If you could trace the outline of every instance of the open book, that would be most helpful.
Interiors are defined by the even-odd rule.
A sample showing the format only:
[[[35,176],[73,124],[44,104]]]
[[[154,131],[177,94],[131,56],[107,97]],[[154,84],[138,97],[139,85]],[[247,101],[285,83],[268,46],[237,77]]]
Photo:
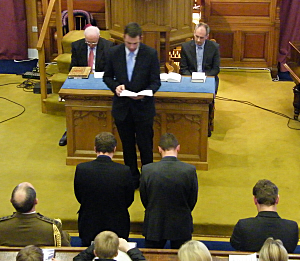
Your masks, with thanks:
[[[43,255],[43,261],[52,261],[52,257],[53,259],[54,257],[55,250],[53,249],[42,249]]]
[[[151,90],[143,90],[139,92],[138,93],[127,90],[123,90],[120,95],[120,96],[129,97],[136,97],[141,95],[146,96],[153,96],[153,91]]]
[[[194,82],[201,82],[201,83],[205,82],[206,78],[206,77],[204,72],[192,72],[192,76],[191,81]]]
[[[181,82],[181,78],[182,76],[178,73],[171,72],[169,73],[161,73],[160,76],[160,80],[166,82]]]

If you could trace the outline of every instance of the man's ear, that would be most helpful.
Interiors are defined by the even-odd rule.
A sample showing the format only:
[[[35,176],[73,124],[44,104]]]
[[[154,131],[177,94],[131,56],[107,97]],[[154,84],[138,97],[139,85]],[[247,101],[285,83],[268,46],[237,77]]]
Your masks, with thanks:
[[[96,148],[96,146],[94,146],[94,150],[96,154],[97,153]]]
[[[115,145],[113,152],[115,153],[116,149],[116,147]]]
[[[160,154],[161,154],[163,150],[162,149],[159,145],[158,148],[158,150]]]
[[[94,256],[97,257],[95,249],[93,251]]]
[[[177,145],[176,150],[178,153],[180,150],[180,145],[181,144]]]
[[[278,204],[279,202],[279,196],[278,194],[276,201],[275,199],[275,204]]]
[[[34,202],[36,206],[38,203],[38,198],[36,198]]]
[[[256,198],[254,197],[256,196],[253,196],[254,204],[257,205],[258,203]]]

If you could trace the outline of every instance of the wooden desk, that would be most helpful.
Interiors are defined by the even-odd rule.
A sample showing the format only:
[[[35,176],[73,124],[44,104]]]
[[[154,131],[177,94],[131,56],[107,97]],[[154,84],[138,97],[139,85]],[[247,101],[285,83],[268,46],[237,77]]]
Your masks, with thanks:
[[[209,105],[213,100],[213,93],[170,92],[159,92],[155,93],[157,114],[154,120],[154,160],[157,161],[161,158],[158,152],[157,146],[161,135],[166,132],[171,132],[177,137],[181,145],[181,150],[178,158],[185,162],[195,165],[198,170],[208,170],[207,152],[208,148],[208,121]],[[112,132],[117,138],[118,143],[116,152],[114,156],[114,161],[123,163],[122,147],[116,127],[113,122],[111,114],[112,100],[113,95],[110,90],[68,89],[63,86],[58,94],[65,99],[66,117],[68,134],[67,137],[67,157],[66,161],[67,165],[75,165],[81,162],[90,161],[96,157],[94,150],[94,138],[100,132],[105,131]],[[140,165],[140,160],[138,155],[138,160]]]

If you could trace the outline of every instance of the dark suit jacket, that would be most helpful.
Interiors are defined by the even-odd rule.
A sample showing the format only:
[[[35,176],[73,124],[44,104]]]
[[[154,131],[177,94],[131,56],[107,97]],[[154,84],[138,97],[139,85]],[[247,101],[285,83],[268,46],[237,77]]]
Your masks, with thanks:
[[[203,55],[203,59],[202,68],[203,72],[208,76],[217,76],[220,71],[220,60],[219,45],[215,42],[206,39],[205,43]],[[180,73],[184,75],[191,75],[192,73],[197,71],[196,45],[194,40],[190,41],[182,44],[181,54],[180,69]]]
[[[87,57],[87,52],[88,48],[86,42],[85,44],[85,39],[81,39],[72,43],[72,56],[71,60],[70,69],[74,66],[88,66]],[[100,71],[104,71],[106,59],[107,52],[109,48],[113,46],[112,42],[100,37],[97,45],[96,52],[95,71],[100,72]]]
[[[190,239],[193,229],[193,222],[191,213],[197,201],[198,193],[198,183],[197,179],[196,168],[189,164],[182,162],[175,157],[164,157],[160,162],[152,163],[143,166],[141,175],[140,194],[142,203],[145,208],[145,213],[143,235],[149,240],[158,241],[163,239],[174,240],[181,240]]]
[[[260,211],[256,217],[252,218],[243,219],[239,220],[234,229],[233,233],[231,237],[230,242],[233,248],[237,250],[243,251],[258,252],[261,248],[268,237],[272,237],[275,239],[280,239],[283,243],[284,246],[289,253],[294,252],[298,242],[298,226],[296,222],[291,220],[281,219],[277,213],[272,211]]]
[[[88,244],[84,246],[89,246],[91,241],[93,241],[96,235],[101,231],[108,230],[115,232],[119,237],[128,238],[130,227],[130,219],[128,211],[128,208],[132,203],[134,199],[134,190],[132,182],[131,173],[129,167],[112,161],[110,157],[106,156],[99,156],[96,160],[89,162],[77,164],[74,182],[74,189],[76,198],[81,205],[79,211],[78,223],[79,235],[82,240]]]
[[[114,93],[117,86],[124,84],[126,89],[134,92],[138,92],[142,90],[152,90],[154,94],[159,88],[161,84],[160,79],[160,70],[158,56],[156,50],[140,42],[140,46],[137,55],[131,81],[128,80],[127,71],[125,45],[123,44],[115,46],[109,50],[107,63],[103,79],[106,84]],[[136,100],[126,97],[118,97],[115,93],[113,100],[113,104],[112,113],[113,117],[120,120],[124,120],[129,110],[130,110],[134,118],[144,120],[155,116],[155,110],[154,97],[145,96],[145,98],[141,100]]]

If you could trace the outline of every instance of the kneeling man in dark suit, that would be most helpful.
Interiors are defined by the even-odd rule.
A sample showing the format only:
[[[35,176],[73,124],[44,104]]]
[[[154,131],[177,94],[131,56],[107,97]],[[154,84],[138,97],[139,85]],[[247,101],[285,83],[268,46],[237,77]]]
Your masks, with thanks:
[[[193,222],[191,213],[197,201],[198,193],[198,183],[196,170],[195,166],[182,162],[176,158],[180,149],[180,145],[174,135],[170,133],[166,133],[161,138],[158,149],[162,157],[161,162],[151,163],[142,167],[140,190],[140,194],[142,203],[145,208],[145,213],[143,233],[145,237],[145,248],[164,248],[167,239],[171,241],[171,248],[177,249],[185,242],[192,238],[193,226]]]
[[[131,173],[129,167],[112,161],[112,158],[116,149],[117,142],[113,134],[106,132],[102,132],[95,137],[95,150],[98,158],[93,161],[78,164],[76,168],[74,183],[74,189],[76,198],[81,205],[79,211],[78,224],[79,236],[82,241],[82,246],[89,246],[97,234],[103,231],[107,230],[115,232],[118,236],[123,238],[128,239],[130,228],[130,218],[128,210],[134,199],[134,190]]]
[[[230,240],[231,246],[237,250],[243,251],[256,252],[260,250],[267,238],[272,237],[275,239],[280,239],[283,243],[284,246],[289,253],[293,253],[297,245],[299,237],[298,234],[298,227],[297,222],[280,218],[277,212],[277,205],[279,201],[278,189],[276,185],[270,181],[264,179],[257,182],[253,189],[254,202],[258,211],[258,215],[255,217],[243,219],[239,220],[235,227]]]

